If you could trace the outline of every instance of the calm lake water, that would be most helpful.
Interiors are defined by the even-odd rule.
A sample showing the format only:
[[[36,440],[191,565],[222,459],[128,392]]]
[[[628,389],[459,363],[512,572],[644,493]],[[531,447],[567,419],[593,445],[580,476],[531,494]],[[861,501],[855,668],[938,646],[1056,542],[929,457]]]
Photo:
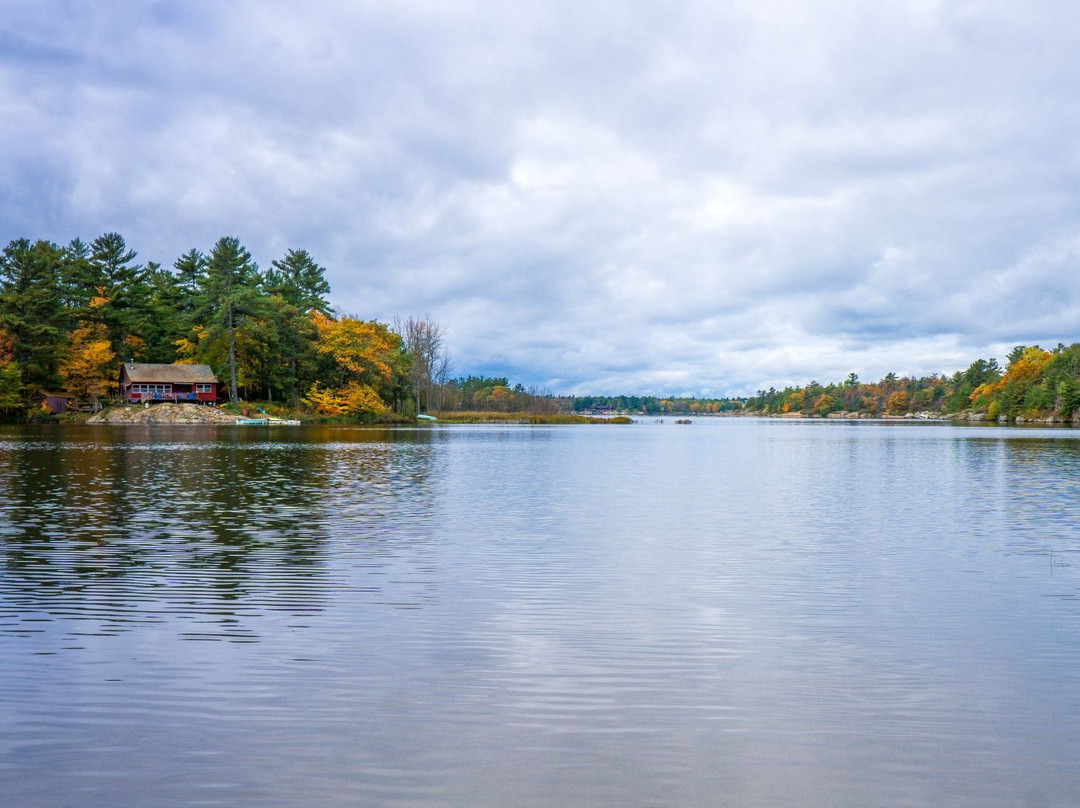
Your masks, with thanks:
[[[562,427],[476,426],[391,430],[352,428],[0,428],[0,803],[8,807],[161,806],[1067,806],[1080,795],[1080,432],[940,425],[700,419],[692,424]]]

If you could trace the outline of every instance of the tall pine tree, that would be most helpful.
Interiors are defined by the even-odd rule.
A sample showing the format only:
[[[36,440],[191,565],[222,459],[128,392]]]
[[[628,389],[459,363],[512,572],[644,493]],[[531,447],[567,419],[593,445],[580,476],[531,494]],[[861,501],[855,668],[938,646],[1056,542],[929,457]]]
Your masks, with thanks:
[[[316,334],[310,313],[315,312],[327,315],[331,312],[327,298],[331,288],[325,277],[325,269],[316,262],[307,251],[290,249],[282,260],[273,262],[266,276],[266,285],[274,303],[274,312],[281,350],[286,363],[285,384],[288,396],[294,405],[300,401],[300,392],[303,386],[301,360],[306,353],[314,360],[314,353],[311,349]]]
[[[249,321],[260,313],[263,307],[259,285],[259,272],[249,253],[236,237],[221,237],[215,245],[209,257],[202,293],[202,320],[206,325],[208,342],[224,342],[225,362],[229,377],[228,384],[230,402],[238,403],[237,363],[238,334]]]
[[[146,280],[146,271],[141,265],[133,263],[137,253],[133,250],[129,250],[123,237],[119,233],[111,232],[100,236],[92,242],[90,259],[96,274],[95,284],[100,290],[104,303],[100,306],[99,317],[106,327],[112,350],[121,358],[141,358],[145,350],[145,342],[138,333],[138,322],[145,317],[148,305],[149,289]]]

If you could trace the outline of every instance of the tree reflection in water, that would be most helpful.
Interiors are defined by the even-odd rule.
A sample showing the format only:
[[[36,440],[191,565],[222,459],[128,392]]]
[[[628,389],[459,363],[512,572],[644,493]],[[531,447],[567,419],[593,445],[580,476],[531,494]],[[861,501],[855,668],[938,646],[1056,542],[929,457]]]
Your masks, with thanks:
[[[345,541],[376,558],[383,550],[384,527],[399,487],[423,485],[431,469],[424,434],[368,429],[239,430],[235,428],[10,428],[0,435],[0,559],[4,568],[0,602],[17,624],[0,626],[2,631],[31,631],[27,621],[71,620],[95,622],[95,633],[119,633],[141,623],[180,619],[215,623],[213,630],[184,633],[199,638],[257,639],[257,617],[273,610],[299,615],[321,611],[334,585],[326,559],[328,542]],[[412,491],[409,508],[424,504]]]

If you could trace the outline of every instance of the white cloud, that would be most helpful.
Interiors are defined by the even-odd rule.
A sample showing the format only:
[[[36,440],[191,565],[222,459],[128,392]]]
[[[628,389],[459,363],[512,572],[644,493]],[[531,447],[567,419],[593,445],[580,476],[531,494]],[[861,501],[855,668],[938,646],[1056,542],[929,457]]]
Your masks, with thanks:
[[[366,317],[428,312],[447,326],[458,372],[498,373],[561,390],[750,392],[771,385],[898,372],[950,371],[1017,342],[1078,340],[1080,297],[1073,291],[1080,225],[1076,204],[1080,72],[1072,55],[1079,22],[1064,4],[949,3],[911,0],[873,4],[776,2],[645,4],[544,2],[526,7],[475,3],[214,3],[207,1],[142,6],[121,15],[92,3],[14,2],[0,25],[0,174],[0,237],[90,238],[115,228],[142,256],[167,264],[191,246],[208,247],[222,234],[238,235],[264,265],[291,247],[305,247],[327,267],[338,306]]]

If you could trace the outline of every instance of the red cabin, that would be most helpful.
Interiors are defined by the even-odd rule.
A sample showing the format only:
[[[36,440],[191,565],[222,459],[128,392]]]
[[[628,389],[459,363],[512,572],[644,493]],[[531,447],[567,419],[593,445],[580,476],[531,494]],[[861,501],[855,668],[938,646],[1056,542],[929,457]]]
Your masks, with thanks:
[[[194,364],[147,364],[125,363],[121,365],[119,382],[121,398],[126,403],[163,402],[181,402],[208,404],[216,404],[219,382],[209,366]]]

